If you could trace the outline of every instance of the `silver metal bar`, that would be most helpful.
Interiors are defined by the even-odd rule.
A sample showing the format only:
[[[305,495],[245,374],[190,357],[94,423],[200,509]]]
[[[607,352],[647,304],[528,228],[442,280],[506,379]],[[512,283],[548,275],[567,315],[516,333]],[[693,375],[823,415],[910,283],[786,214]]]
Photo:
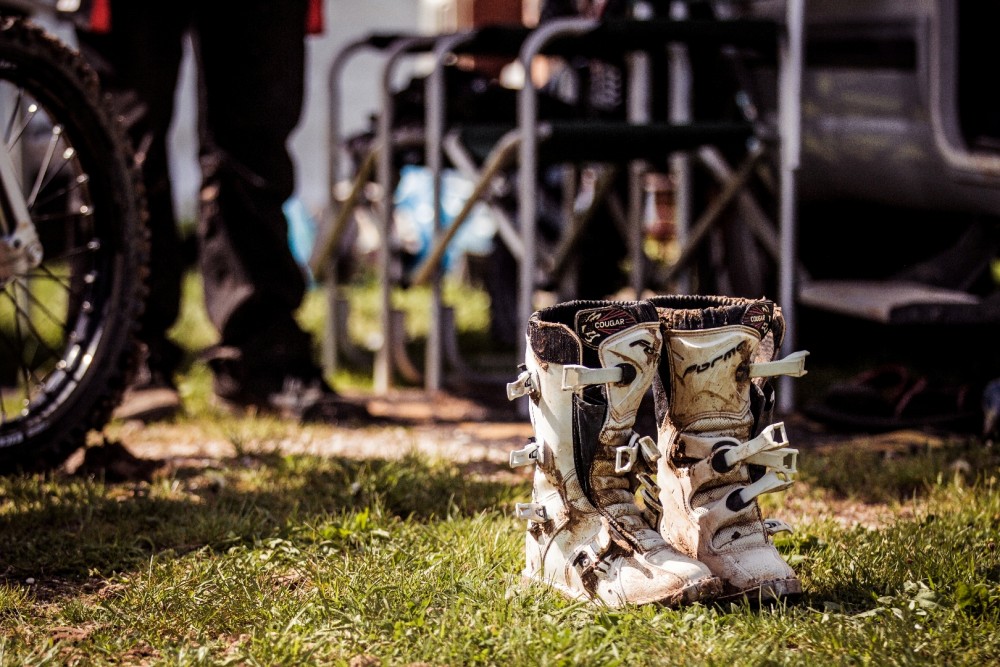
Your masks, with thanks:
[[[778,234],[774,228],[774,223],[770,221],[752,194],[744,188],[737,195],[737,201],[742,218],[741,223],[747,225],[754,236],[775,262],[780,261],[780,244]],[[733,179],[736,173],[716,146],[703,146],[697,150],[697,156],[700,162],[711,174],[718,184],[723,187]]]
[[[517,314],[519,322],[525,326],[533,311],[533,299],[536,265],[536,208],[538,165],[538,112],[537,91],[531,77],[533,60],[556,37],[585,34],[599,25],[597,21],[581,18],[556,19],[534,30],[522,46],[519,57],[525,76],[525,83],[518,95],[518,126],[521,135],[519,181],[519,218],[524,254],[519,266]],[[524,358],[526,342],[519,336],[518,358]]]
[[[377,165],[378,180],[383,199],[379,229],[383,245],[378,267],[380,293],[381,343],[376,351],[373,376],[375,394],[386,394],[391,384],[392,372],[391,343],[392,339],[391,266],[391,251],[393,207],[392,202],[395,148],[392,132],[394,122],[392,88],[392,80],[397,63],[405,56],[419,50],[426,50],[433,45],[433,37],[408,37],[396,41],[387,52],[381,79],[381,112],[378,119],[376,143],[382,148]]]
[[[524,255],[519,232],[515,223],[503,207],[495,204],[494,197],[502,194],[499,187],[494,190],[492,182],[490,188],[484,191],[482,199],[490,207],[491,213],[497,226],[497,234],[518,263]],[[463,175],[477,182],[482,178],[482,174],[489,170],[489,158],[482,171],[477,168],[471,157],[459,141],[456,132],[450,132],[445,135],[442,146],[448,158]],[[516,151],[516,143],[520,141],[519,134],[515,128],[502,137],[490,153],[506,152],[508,144],[512,152]]]
[[[361,39],[344,46],[334,58],[328,71],[328,120],[327,133],[328,167],[328,182],[327,186],[328,204],[322,237],[331,232],[331,227],[335,225],[338,212],[336,190],[340,171],[342,98],[340,84],[346,66],[350,59],[368,45],[367,39]],[[329,251],[324,249],[322,256],[315,254],[310,263],[323,267],[323,274],[328,277],[326,291],[325,333],[322,343],[322,363],[328,373],[336,372],[338,361],[338,351],[345,341],[337,340],[342,329],[337,319],[340,311],[338,306],[339,292],[337,281],[337,263],[336,248],[331,247]],[[314,274],[321,280],[320,273],[314,269]]]
[[[958,67],[956,60],[959,51],[948,47],[958,43],[958,18],[957,0],[946,0],[933,3],[927,33],[929,37],[929,108],[933,139],[936,147],[949,166],[957,171],[964,172],[963,176],[969,181],[995,183],[1000,176],[1000,156],[990,152],[969,150],[961,136],[960,128],[950,122],[946,109],[957,109]]]
[[[629,202],[628,211],[629,233],[627,238],[631,261],[631,285],[637,299],[641,297],[645,284],[646,265],[644,247],[645,228],[643,216],[643,202],[644,194],[643,179],[649,165],[643,160],[632,160],[629,165],[628,171],[629,181]],[[627,117],[630,123],[645,125],[649,123],[652,117],[651,92],[651,67],[649,54],[641,52],[632,52],[628,58],[628,84]]]
[[[750,152],[735,174],[725,185],[722,192],[712,200],[711,204],[702,214],[691,228],[687,244],[681,249],[681,254],[666,273],[664,279],[668,282],[679,279],[693,258],[700,244],[704,241],[712,226],[716,224],[722,215],[745,186],[751,175],[756,164],[762,157],[763,153],[762,149],[757,149]]]
[[[34,226],[30,216],[14,163],[9,151],[5,147],[0,147],[0,183],[4,189],[5,195],[13,220],[3,219],[3,226],[0,230],[4,235],[14,234],[23,227],[30,227],[34,235]],[[0,218],[5,213],[0,209]]]
[[[779,54],[779,133],[781,141],[780,220],[779,300],[783,310],[786,326],[786,333],[783,345],[783,354],[787,356],[796,348],[796,306],[797,224],[796,213],[797,195],[796,180],[801,151],[801,100],[805,0],[786,0],[786,27]],[[786,414],[794,411],[796,403],[792,378],[784,377],[779,380],[778,411]]]
[[[425,284],[438,275],[440,264],[447,250],[448,245],[486,192],[496,174],[511,163],[516,153],[518,138],[516,132],[511,132],[504,136],[491,153],[483,170],[478,176],[472,192],[446,228],[438,233],[426,258],[415,270],[411,282],[415,285]]]
[[[337,250],[341,240],[349,225],[351,214],[356,207],[374,170],[378,157],[379,147],[371,147],[358,169],[351,184],[351,189],[327,223],[317,239],[309,264],[315,278],[321,282],[331,278],[336,288],[336,278]]]
[[[0,241],[0,258],[3,262],[0,273],[4,282],[13,275],[25,273],[42,262],[44,252],[33,221],[18,178],[13,156],[5,147],[0,146],[0,184],[4,206],[0,208],[0,220],[3,224],[3,237]],[[8,214],[13,217],[12,221],[7,219]]]
[[[425,159],[432,176],[433,229],[432,244],[440,243],[443,236],[441,213],[442,145],[446,117],[445,84],[445,60],[459,46],[469,41],[474,34],[469,31],[437,38],[433,50],[434,66],[425,84]],[[425,391],[432,394],[441,390],[443,375],[442,325],[443,320],[440,271],[433,265],[434,278],[431,282],[431,316],[425,355],[424,384]]]
[[[668,44],[669,87],[668,92],[669,101],[668,118],[672,124],[683,124],[690,123],[692,118],[692,90],[693,82],[690,59],[686,45],[679,43]],[[692,164],[690,154],[683,152],[675,152],[669,159],[670,169],[674,177],[674,217],[677,240],[681,248],[687,247],[694,213]],[[670,17],[675,20],[685,20],[688,16],[688,9],[685,1],[673,1],[670,7]],[[685,272],[678,276],[677,290],[681,293],[690,293],[689,273]]]

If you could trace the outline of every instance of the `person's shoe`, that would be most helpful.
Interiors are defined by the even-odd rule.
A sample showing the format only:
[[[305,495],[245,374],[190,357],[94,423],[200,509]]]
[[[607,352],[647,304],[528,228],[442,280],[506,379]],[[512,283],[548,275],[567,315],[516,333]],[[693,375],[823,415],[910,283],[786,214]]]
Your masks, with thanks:
[[[171,420],[183,410],[179,394],[173,383],[165,374],[150,369],[149,365],[143,362],[133,383],[127,388],[119,405],[113,412],[113,418],[124,421],[137,420],[146,423]]]
[[[320,423],[335,423],[354,420],[369,420],[371,416],[364,405],[353,402],[339,395],[320,378],[307,378],[287,376],[272,383],[264,382],[253,383],[257,388],[271,384],[279,388],[274,391],[240,391],[229,393],[215,392],[216,405],[233,414],[260,413],[303,422]]]
[[[371,416],[364,405],[356,403],[342,397],[326,383],[319,368],[310,361],[302,359],[282,360],[269,359],[263,364],[250,353],[235,347],[219,345],[210,350],[203,356],[213,372],[213,392],[216,406],[233,414],[266,414],[299,421],[335,423],[350,420],[370,420]]]

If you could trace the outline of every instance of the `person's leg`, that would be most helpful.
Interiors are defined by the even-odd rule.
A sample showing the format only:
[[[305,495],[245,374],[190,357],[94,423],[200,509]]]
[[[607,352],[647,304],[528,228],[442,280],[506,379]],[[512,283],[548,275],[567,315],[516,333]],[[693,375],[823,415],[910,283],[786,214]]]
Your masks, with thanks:
[[[149,295],[141,323],[140,337],[147,350],[146,361],[136,380],[136,387],[171,388],[173,374],[180,360],[180,349],[166,338],[166,333],[178,316],[181,296],[182,263],[180,241],[174,213],[168,168],[167,135],[173,114],[175,88],[182,55],[182,37],[186,27],[187,2],[154,3],[121,0],[113,2],[113,32],[101,34],[80,31],[77,36],[81,52],[100,76],[103,88],[109,92],[116,112],[125,122],[141,169],[149,215],[148,221],[152,249],[148,277]],[[156,399],[155,404],[171,403],[174,411],[180,406],[175,392],[172,400]],[[139,412],[145,412],[145,402],[140,401]]]
[[[318,385],[330,394],[313,359],[311,338],[299,328],[293,316],[305,293],[304,275],[290,251],[282,206],[294,191],[294,170],[286,145],[303,109],[306,0],[221,0],[199,6],[196,19],[196,49],[199,58],[201,114],[200,122],[203,181],[200,218],[201,264],[208,314],[222,336],[219,351],[212,360],[216,394],[237,403],[259,404],[281,391],[289,379]]]

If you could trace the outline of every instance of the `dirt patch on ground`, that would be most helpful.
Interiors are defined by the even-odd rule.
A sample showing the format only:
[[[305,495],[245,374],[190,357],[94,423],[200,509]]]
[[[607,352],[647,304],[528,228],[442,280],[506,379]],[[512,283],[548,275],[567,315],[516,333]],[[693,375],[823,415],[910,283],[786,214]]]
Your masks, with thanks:
[[[94,434],[89,448],[75,453],[63,467],[69,474],[85,474],[105,469],[108,481],[145,481],[154,473],[162,474],[176,468],[216,467],[244,453],[280,453],[364,459],[397,458],[414,453],[434,459],[446,459],[474,474],[524,479],[523,470],[511,471],[508,464],[510,450],[521,448],[533,432],[527,418],[520,417],[514,408],[502,409],[466,398],[444,394],[429,398],[419,391],[398,391],[386,397],[366,401],[373,420],[342,425],[304,424],[253,416],[240,420],[184,420],[146,424],[139,422],[111,423],[102,434]]]
[[[103,469],[109,481],[146,481],[153,475],[168,475],[179,469],[224,467],[228,461],[243,454],[268,453],[295,454],[363,459],[397,458],[412,454],[448,460],[472,475],[511,482],[530,480],[531,468],[509,469],[509,452],[522,447],[533,432],[529,420],[512,405],[485,403],[472,398],[441,393],[431,398],[413,389],[366,401],[374,421],[344,425],[302,425],[291,422],[254,417],[239,420],[186,420],[148,424],[115,422],[89,450],[78,452],[66,465],[67,472],[82,474]],[[799,415],[785,419],[791,441],[807,457],[810,452],[827,453],[842,448],[876,450],[893,456],[944,445],[945,438],[919,431],[905,431],[863,436],[832,432]],[[859,525],[876,527],[900,518],[900,508],[856,502],[814,489],[797,490],[803,485],[795,485],[785,498],[781,514],[789,523],[830,518],[845,526]]]

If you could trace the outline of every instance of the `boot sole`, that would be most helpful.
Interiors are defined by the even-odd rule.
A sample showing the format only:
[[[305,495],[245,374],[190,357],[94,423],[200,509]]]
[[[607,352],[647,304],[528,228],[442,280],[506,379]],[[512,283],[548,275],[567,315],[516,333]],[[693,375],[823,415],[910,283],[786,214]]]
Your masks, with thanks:
[[[682,589],[675,594],[663,599],[613,605],[601,600],[591,597],[584,592],[577,592],[551,581],[531,576],[523,573],[521,579],[522,586],[527,587],[541,585],[551,588],[563,596],[572,600],[583,600],[606,605],[613,608],[620,608],[631,605],[638,606],[649,604],[655,604],[670,607],[677,607],[714,600],[723,591],[723,585],[721,580],[715,577],[707,578],[696,582]]]
[[[793,602],[799,599],[803,593],[800,581],[796,577],[765,582],[755,587],[724,594],[717,599],[718,603],[737,602],[745,599],[752,605],[763,605],[787,602]]]
[[[139,421],[145,423],[170,420],[180,414],[182,410],[182,405],[179,394],[175,389],[163,387],[135,390],[127,390],[119,406],[113,411],[112,418],[123,421]]]
[[[675,596],[668,600],[658,602],[670,607],[685,606],[701,601],[708,601],[716,599],[723,592],[723,584],[721,580],[716,577],[710,577],[694,583],[683,589]]]

